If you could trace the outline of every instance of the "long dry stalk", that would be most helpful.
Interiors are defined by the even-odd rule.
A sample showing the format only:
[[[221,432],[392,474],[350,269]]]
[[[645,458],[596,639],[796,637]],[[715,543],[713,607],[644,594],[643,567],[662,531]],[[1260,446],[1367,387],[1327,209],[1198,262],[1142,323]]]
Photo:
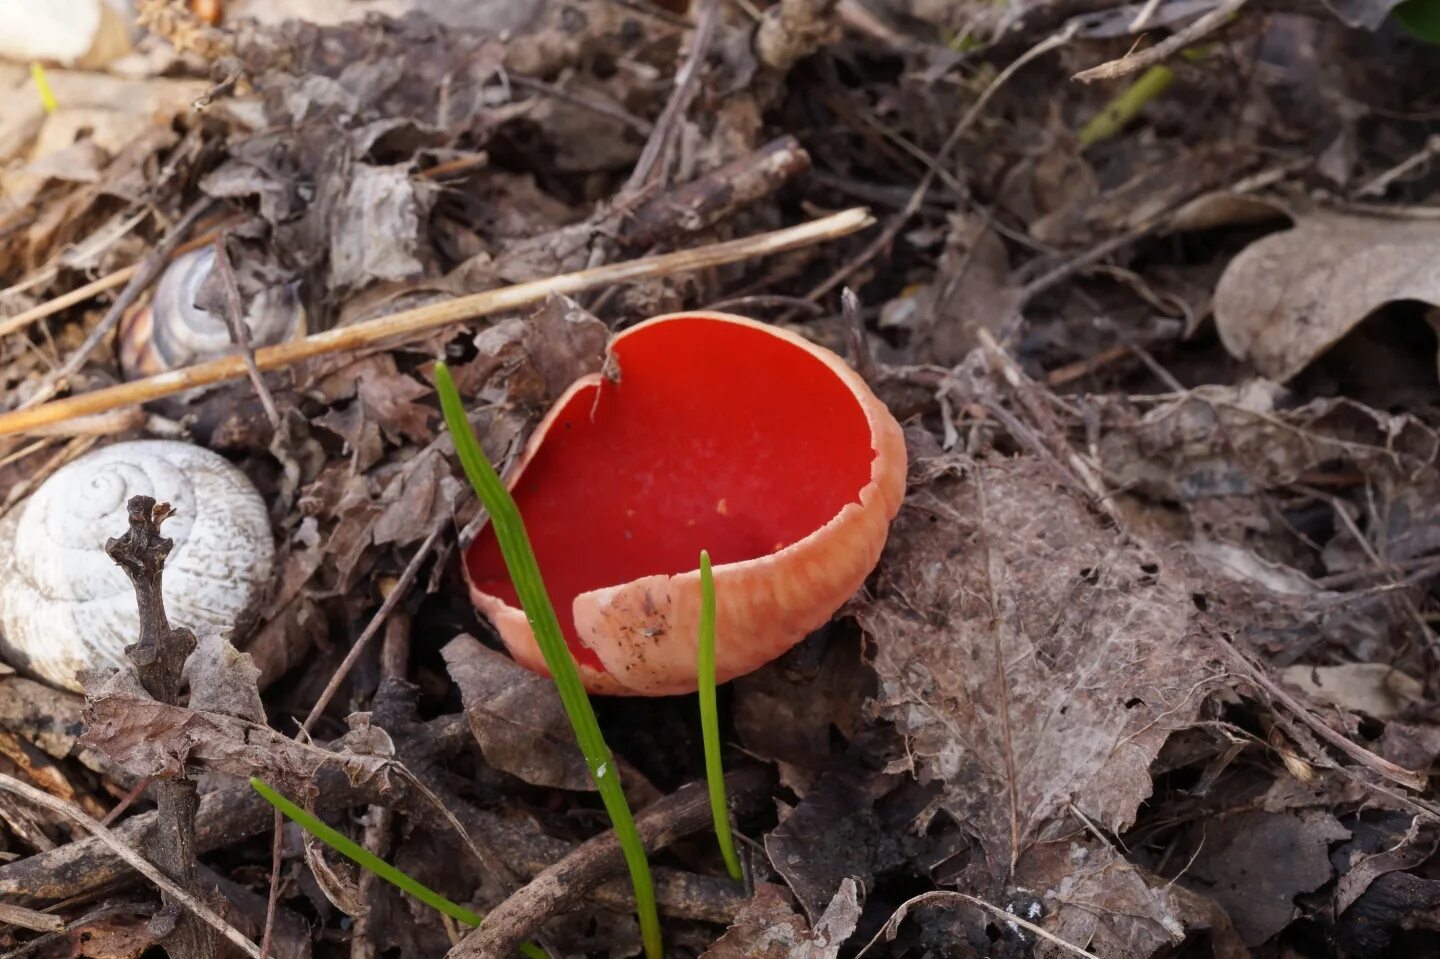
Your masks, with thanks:
[[[532,305],[552,295],[568,295],[601,286],[704,269],[794,249],[842,237],[870,225],[874,221],[865,208],[854,208],[797,226],[687,250],[626,261],[465,296],[255,350],[254,361],[260,371],[281,368],[314,357],[390,341],[401,341],[446,325]],[[235,354],[180,369],[0,415],[0,435],[20,434],[73,418],[129,406],[247,375],[246,358]]]

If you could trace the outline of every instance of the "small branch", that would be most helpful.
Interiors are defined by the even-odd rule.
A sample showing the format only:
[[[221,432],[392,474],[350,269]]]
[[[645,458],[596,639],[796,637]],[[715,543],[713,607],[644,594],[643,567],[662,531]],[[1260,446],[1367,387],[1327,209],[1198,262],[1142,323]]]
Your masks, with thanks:
[[[794,136],[785,135],[686,184],[644,203],[625,224],[621,232],[624,243],[640,247],[649,247],[680,232],[693,233],[722,221],[744,206],[773,193],[784,183],[809,169],[812,159]]]
[[[154,865],[129,846],[114,832],[96,822],[76,806],[4,774],[0,772],[0,790],[19,796],[38,806],[68,818],[93,835],[113,853],[160,888],[169,900],[178,903],[208,925],[217,930],[247,955],[259,959],[260,954],[258,948],[206,905],[178,885]]]
[[[226,232],[222,231],[215,239],[215,265],[225,292],[226,304],[226,317],[232,340],[239,348],[254,388],[273,430],[278,434],[282,427],[282,421],[272,394],[264,382],[254,358],[254,352],[250,342],[248,327],[245,323],[243,306],[228,254]]]
[[[700,68],[708,51],[717,21],[720,4],[717,0],[701,0],[689,53],[677,69],[671,94],[621,194],[622,196],[639,194],[654,180],[663,180],[675,134],[699,88]]]
[[[317,356],[360,349],[380,342],[407,340],[446,325],[513,310],[544,301],[552,295],[570,295],[598,287],[701,270],[783,252],[843,237],[869,226],[873,221],[865,208],[855,208],[789,228],[687,250],[621,262],[460,297],[255,350],[255,363],[261,371],[277,369]],[[243,357],[228,356],[158,375],[0,415],[0,436],[22,433],[77,417],[139,404],[199,387],[240,378],[247,372]]]
[[[59,932],[65,929],[65,922],[60,916],[29,909],[16,905],[0,902],[0,924],[8,924],[32,931],[41,932]]]
[[[165,561],[174,543],[160,534],[160,525],[174,512],[169,504],[157,504],[153,497],[138,495],[128,501],[129,530],[120,537],[107,540],[106,553],[123,569],[135,589],[140,619],[139,641],[125,650],[143,686],[158,702],[179,706],[184,664],[196,646],[196,637],[188,628],[171,628],[164,605],[162,583]],[[154,788],[162,828],[154,855],[165,873],[187,892],[183,899],[166,892],[166,907],[151,920],[152,929],[161,929],[167,921],[175,923],[168,935],[167,951],[177,959],[217,959],[218,947],[213,935],[196,917],[186,900],[199,898],[199,885],[196,874],[195,823],[199,800],[194,782],[186,778],[155,781]]]
[[[179,704],[183,666],[196,645],[195,635],[188,629],[171,627],[164,607],[162,583],[165,560],[173,546],[173,541],[160,535],[160,524],[175,512],[168,503],[157,503],[153,497],[138,495],[128,501],[128,531],[121,536],[107,540],[106,553],[126,574],[135,590],[139,609],[140,635],[137,643],[126,650],[144,687],[156,700],[171,705]]]
[[[488,914],[483,925],[448,953],[447,959],[477,959],[509,955],[521,942],[535,934],[549,918],[572,910],[595,886],[625,870],[621,848],[613,832],[608,831],[584,843],[538,875]],[[636,817],[636,826],[648,853],[711,824],[711,811],[705,783],[692,783],[650,805]],[[769,795],[770,776],[764,769],[748,768],[726,776],[726,789],[733,810],[740,815],[754,808]]]
[[[1225,0],[1220,5],[1156,45],[1077,73],[1072,79],[1087,83],[1099,80],[1118,78],[1159,63],[1223,26],[1249,0]]]

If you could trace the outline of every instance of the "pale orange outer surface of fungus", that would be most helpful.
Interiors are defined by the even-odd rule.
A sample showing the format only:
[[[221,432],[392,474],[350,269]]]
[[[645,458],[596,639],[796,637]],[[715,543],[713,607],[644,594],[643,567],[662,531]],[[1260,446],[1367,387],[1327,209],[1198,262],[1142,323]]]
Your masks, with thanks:
[[[699,551],[711,552],[717,602],[716,657],[719,683],[750,672],[779,656],[829,619],[860,587],[877,562],[905,490],[906,454],[900,425],[862,379],[836,354],[779,328],[723,313],[686,313],[653,318],[617,335],[609,345],[620,382],[593,373],[571,386],[540,423],[509,480],[560,623],[588,690],[599,694],[668,695],[695,691],[700,592]],[[473,601],[496,628],[515,660],[538,673],[548,670],[515,593],[492,530],[487,526],[467,549],[464,566]]]

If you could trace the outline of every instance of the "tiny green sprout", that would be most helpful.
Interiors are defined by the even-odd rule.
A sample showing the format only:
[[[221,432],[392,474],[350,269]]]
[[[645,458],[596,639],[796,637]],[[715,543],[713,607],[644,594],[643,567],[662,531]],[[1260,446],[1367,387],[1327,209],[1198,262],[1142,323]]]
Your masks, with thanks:
[[[439,361],[435,368],[435,379],[444,417],[464,471],[488,513],[510,577],[561,699],[604,806],[610,818],[626,862],[635,895],[642,938],[647,959],[661,959],[663,953],[657,905],[648,861],[618,775],[606,773],[613,768],[613,760],[583,685],[579,671],[564,638],[518,507],[482,450],[466,417],[463,402],[445,363]]]
[[[718,845],[730,876],[737,881],[742,879],[742,872],[730,829],[721,756],[716,698],[716,603],[713,576],[708,551],[700,552],[701,602],[697,664],[698,690],[708,791]]]
[[[482,922],[481,917],[422,884],[417,880],[378,857],[303,809],[257,777],[251,777],[251,787],[278,810],[320,841],[374,874],[459,922],[478,928]],[[532,959],[548,959],[547,954],[538,946],[528,942],[521,945],[521,954]]]

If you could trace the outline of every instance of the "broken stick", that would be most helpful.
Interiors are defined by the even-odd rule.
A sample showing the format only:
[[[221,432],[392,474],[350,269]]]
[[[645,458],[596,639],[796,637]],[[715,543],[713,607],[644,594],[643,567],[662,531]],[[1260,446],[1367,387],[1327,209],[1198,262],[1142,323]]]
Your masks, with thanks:
[[[575,908],[598,884],[624,871],[624,859],[614,832],[606,832],[581,844],[491,911],[482,926],[452,949],[446,959],[488,959],[511,954],[520,942],[534,935],[547,920]],[[638,815],[635,823],[648,852],[661,848],[683,836],[709,826],[712,821],[705,783],[692,783],[652,804]],[[770,796],[771,777],[763,768],[751,767],[726,775],[726,791],[738,813],[751,812]]]

